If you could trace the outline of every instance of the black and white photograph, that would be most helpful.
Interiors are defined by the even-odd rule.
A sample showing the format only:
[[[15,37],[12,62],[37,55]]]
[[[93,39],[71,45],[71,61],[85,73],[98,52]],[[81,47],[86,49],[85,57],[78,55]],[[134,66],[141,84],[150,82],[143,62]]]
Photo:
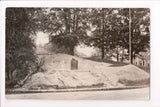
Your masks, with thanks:
[[[5,10],[5,82],[5,95],[6,99],[41,99],[64,100],[150,100],[150,8],[84,8],[76,7],[72,8],[62,7],[7,7]]]

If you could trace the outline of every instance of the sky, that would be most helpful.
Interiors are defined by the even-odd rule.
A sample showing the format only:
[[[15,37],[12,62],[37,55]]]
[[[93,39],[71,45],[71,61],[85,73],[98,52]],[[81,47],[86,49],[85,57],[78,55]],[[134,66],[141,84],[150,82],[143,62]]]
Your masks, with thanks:
[[[95,49],[93,47],[89,47],[85,45],[81,44],[82,45],[78,45],[76,48],[77,51],[82,53],[89,57],[90,56],[95,52]]]
[[[38,31],[35,41],[36,45],[39,46],[39,45],[43,46],[47,43],[49,42],[49,38],[47,33],[39,32]]]

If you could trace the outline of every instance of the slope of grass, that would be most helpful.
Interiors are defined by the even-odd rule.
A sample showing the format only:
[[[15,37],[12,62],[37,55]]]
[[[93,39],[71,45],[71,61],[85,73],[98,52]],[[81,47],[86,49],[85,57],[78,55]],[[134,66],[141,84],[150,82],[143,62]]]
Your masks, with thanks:
[[[141,69],[133,65],[113,63],[114,62],[94,61],[90,60],[81,58],[78,57],[65,54],[54,54],[50,55],[43,55],[39,57],[44,57],[45,61],[45,65],[46,72],[40,72],[33,75],[31,77],[24,85],[23,88],[34,89],[38,89],[59,88],[80,88],[85,87],[104,86],[109,88],[113,87],[116,88],[123,86],[131,86],[144,85],[149,84],[149,74],[144,71]],[[77,60],[78,60],[78,70],[71,70],[71,59],[73,58]]]

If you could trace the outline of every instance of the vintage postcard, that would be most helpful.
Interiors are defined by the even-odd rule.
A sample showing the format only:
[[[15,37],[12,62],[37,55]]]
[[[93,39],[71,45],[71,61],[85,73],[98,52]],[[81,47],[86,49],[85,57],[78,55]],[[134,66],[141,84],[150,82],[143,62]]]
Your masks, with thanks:
[[[29,100],[27,99],[56,100],[124,100],[122,101],[131,100],[143,100],[148,101],[150,100],[151,76],[151,29],[151,7],[147,6],[116,6],[101,6],[92,5],[94,6],[73,5],[66,6],[48,5],[23,6],[22,4],[15,6],[11,5],[3,7],[4,13],[4,18],[3,16],[4,23],[5,47],[4,56],[5,54],[4,73],[3,77],[4,79],[4,90],[6,100],[21,99]]]
[[[6,65],[5,78],[6,98],[16,98],[20,99],[35,98],[33,93],[37,93],[36,98],[49,99],[120,99],[131,100],[138,99],[149,99],[150,68],[150,8],[57,8],[53,7],[39,8],[18,8],[8,7],[6,11]]]

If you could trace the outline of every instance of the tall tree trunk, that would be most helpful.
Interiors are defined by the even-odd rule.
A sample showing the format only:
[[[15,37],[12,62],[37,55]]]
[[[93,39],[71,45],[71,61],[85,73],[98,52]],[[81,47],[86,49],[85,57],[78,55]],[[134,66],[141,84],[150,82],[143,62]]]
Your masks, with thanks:
[[[129,7],[129,60],[131,64],[133,63],[132,60],[133,60],[132,57],[132,48],[131,50],[132,46],[132,41],[131,34],[132,36],[131,29],[132,31],[131,26],[131,9]]]
[[[131,64],[133,64],[133,60],[134,54],[133,56],[133,51],[131,51]]]
[[[117,62],[119,62],[119,56],[118,47],[116,48],[117,50],[116,49],[117,53],[116,51],[117,54]]]
[[[65,10],[64,8],[65,16],[64,17],[65,21],[65,25],[66,29],[65,29],[67,34],[68,33],[70,32],[70,17],[71,13],[70,15],[70,9],[66,8]]]
[[[122,50],[122,57],[121,62],[123,62],[124,58],[124,47]]]
[[[132,51],[132,55],[131,62],[133,64],[135,64],[135,57],[136,57],[134,53]]]
[[[76,15],[75,22],[75,29],[77,32],[78,28],[78,15]]]
[[[104,46],[102,46],[101,51],[102,54],[101,59],[104,59]]]
[[[68,27],[67,14],[67,12],[64,17],[65,21],[65,30],[66,34],[68,31],[67,27],[68,29]]]
[[[68,31],[70,34],[71,30],[71,12],[69,8],[68,10]]]
[[[117,53],[117,62],[119,62],[119,53]]]
[[[74,56],[74,48],[76,47],[72,46],[70,48],[70,54]]]
[[[102,56],[101,58],[104,59],[104,53],[105,55],[104,48],[104,42],[105,28],[105,19],[104,21],[105,17],[105,11],[103,7],[102,12],[103,10],[102,17],[102,39],[101,37],[102,41],[101,40],[102,44],[101,48]]]
[[[77,31],[76,30],[76,16],[74,12],[73,21],[73,32]]]

